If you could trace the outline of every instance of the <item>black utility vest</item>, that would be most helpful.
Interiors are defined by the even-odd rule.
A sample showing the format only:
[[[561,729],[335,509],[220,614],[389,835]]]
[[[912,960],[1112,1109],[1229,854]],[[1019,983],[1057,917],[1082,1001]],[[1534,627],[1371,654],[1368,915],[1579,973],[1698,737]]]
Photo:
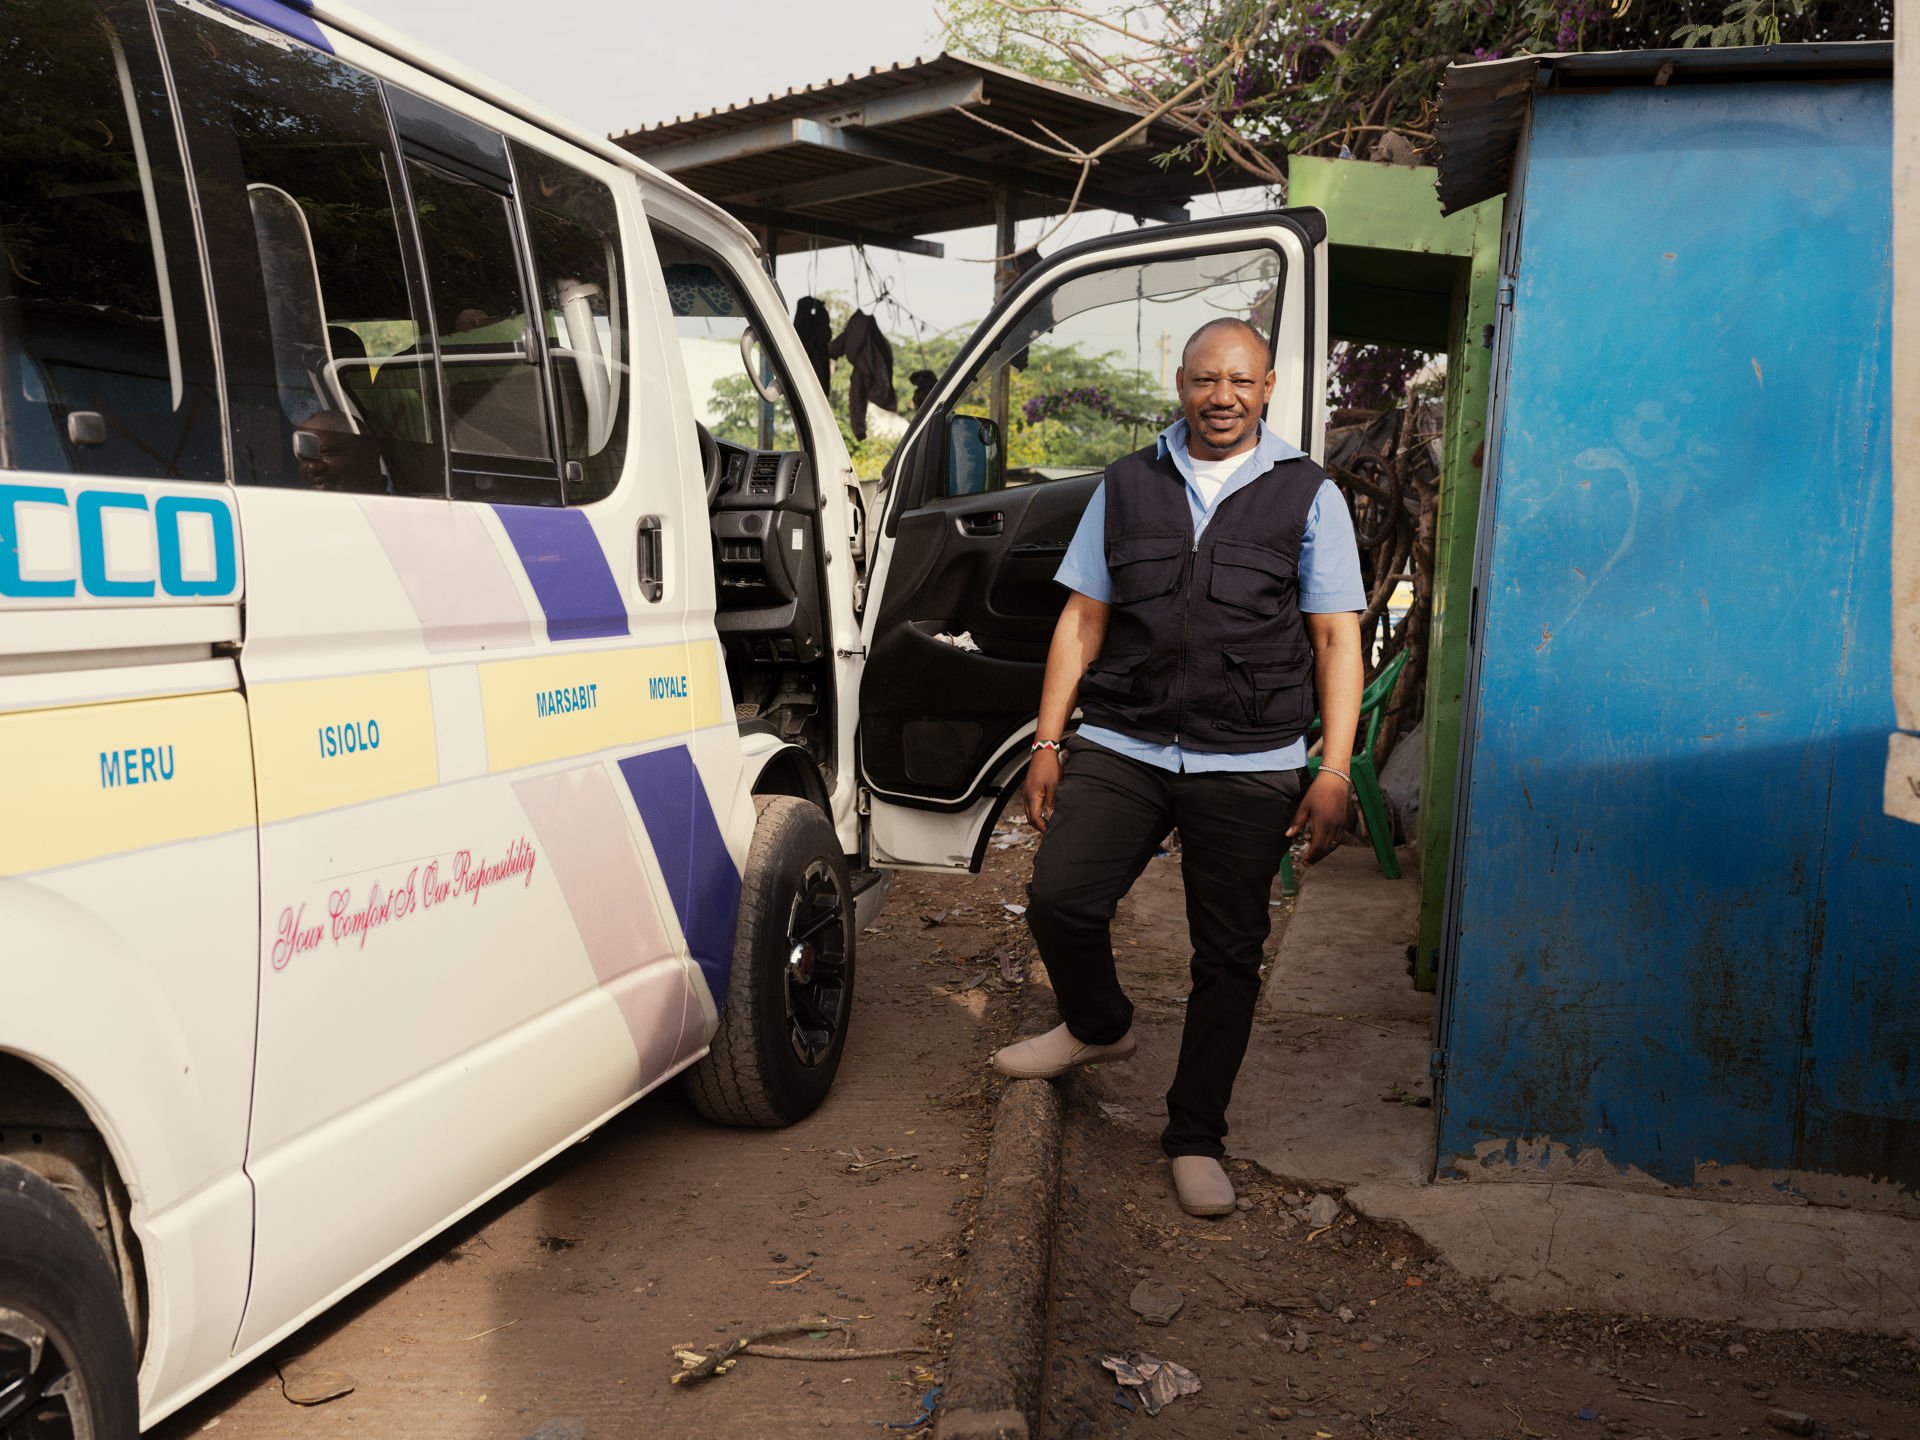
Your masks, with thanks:
[[[1278,749],[1305,735],[1315,712],[1311,648],[1298,607],[1298,566],[1303,532],[1326,472],[1305,456],[1281,462],[1219,503],[1196,542],[1184,480],[1170,455],[1159,456],[1155,446],[1124,457],[1105,472],[1105,555],[1112,582],[1110,620],[1101,654],[1085,673],[1079,691],[1084,721],[1151,743],[1174,743],[1195,751],[1231,754]]]

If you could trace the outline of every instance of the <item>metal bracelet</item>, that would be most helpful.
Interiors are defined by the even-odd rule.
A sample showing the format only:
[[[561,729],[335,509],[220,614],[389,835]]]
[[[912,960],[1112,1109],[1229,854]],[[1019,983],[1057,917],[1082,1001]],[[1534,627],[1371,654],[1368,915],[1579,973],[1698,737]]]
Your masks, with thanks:
[[[1346,772],[1330,766],[1323,764],[1318,767],[1318,773],[1322,775],[1331,774],[1339,777],[1352,787],[1353,783],[1351,776]]]

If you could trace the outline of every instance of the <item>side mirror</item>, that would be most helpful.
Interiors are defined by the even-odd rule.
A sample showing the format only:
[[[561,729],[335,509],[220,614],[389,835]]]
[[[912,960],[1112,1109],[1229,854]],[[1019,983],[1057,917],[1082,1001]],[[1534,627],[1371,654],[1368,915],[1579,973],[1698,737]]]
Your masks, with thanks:
[[[322,449],[320,437],[317,433],[305,430],[296,430],[292,437],[292,447],[294,456],[297,461],[319,461],[322,457]]]
[[[999,427],[992,419],[978,415],[954,414],[947,419],[948,445],[947,494],[952,495],[976,494],[1004,487],[1004,458]]]
[[[742,363],[754,388],[763,400],[770,404],[777,404],[783,399],[783,392],[778,375],[762,353],[762,342],[755,329],[750,326],[741,335],[740,348]]]

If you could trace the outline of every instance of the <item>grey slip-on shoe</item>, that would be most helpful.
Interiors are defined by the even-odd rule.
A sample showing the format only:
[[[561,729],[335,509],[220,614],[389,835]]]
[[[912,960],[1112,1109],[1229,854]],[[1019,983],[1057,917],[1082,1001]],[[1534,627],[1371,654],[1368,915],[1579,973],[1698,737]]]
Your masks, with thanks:
[[[1219,1161],[1207,1156],[1183,1155],[1171,1159],[1172,1172],[1179,1203],[1187,1213],[1197,1216],[1220,1216],[1233,1213],[1236,1206],[1236,1196],[1230,1180]]]
[[[1134,1054],[1136,1043],[1131,1030],[1111,1044],[1095,1045],[1077,1040],[1063,1023],[1050,1031],[1018,1041],[997,1051],[992,1062],[995,1069],[1014,1078],[1051,1078],[1077,1067],[1103,1060],[1123,1060]]]

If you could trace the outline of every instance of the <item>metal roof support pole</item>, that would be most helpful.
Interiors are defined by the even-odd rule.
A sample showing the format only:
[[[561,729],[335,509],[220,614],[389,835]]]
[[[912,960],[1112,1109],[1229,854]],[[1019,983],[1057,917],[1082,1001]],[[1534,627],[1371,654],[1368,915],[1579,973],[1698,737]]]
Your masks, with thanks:
[[[996,303],[1011,289],[1019,274],[1013,257],[1016,241],[1016,226],[1012,210],[1010,189],[1005,185],[995,185],[992,192],[995,222],[994,241],[994,299]],[[1001,439],[1002,455],[1006,453],[1010,405],[1011,366],[1003,365],[991,376],[990,413]]]

